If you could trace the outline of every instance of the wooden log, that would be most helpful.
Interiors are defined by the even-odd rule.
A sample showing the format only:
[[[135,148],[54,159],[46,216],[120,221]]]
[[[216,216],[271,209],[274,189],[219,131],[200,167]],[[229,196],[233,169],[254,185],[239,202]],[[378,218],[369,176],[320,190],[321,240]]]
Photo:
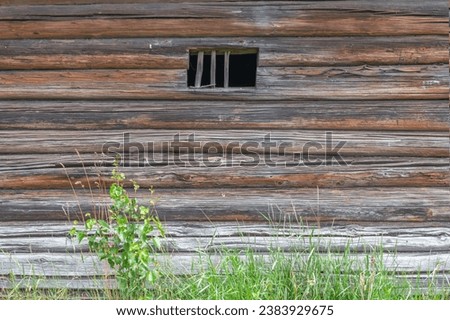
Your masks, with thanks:
[[[358,67],[258,68],[256,88],[228,88],[210,90],[190,88],[186,86],[186,70],[171,69],[121,70],[27,71],[0,71],[0,99],[78,99],[82,97],[86,99],[152,99],[237,100],[365,100],[448,99],[448,70],[442,66],[435,66],[404,66]]]
[[[0,68],[4,70],[51,69],[80,69],[85,68],[94,69],[105,68],[120,69],[149,68],[178,69],[187,68],[187,53],[189,49],[214,48],[259,48],[258,63],[259,67],[294,66],[314,66],[386,65],[423,64],[448,63],[448,36],[380,37],[359,37],[340,38],[329,37],[311,38],[285,37],[231,38],[141,38],[116,39],[34,40],[2,40],[0,50]]]
[[[166,237],[175,239],[188,237],[205,238],[218,238],[239,237],[243,238],[258,237],[272,237],[276,239],[284,237],[289,238],[305,238],[316,237],[325,239],[344,238],[351,240],[378,237],[378,241],[385,241],[384,238],[398,237],[412,238],[427,237],[445,242],[450,236],[450,222],[421,222],[403,223],[387,222],[363,224],[357,224],[309,225],[299,223],[269,222],[201,222],[165,221],[163,225]],[[4,239],[15,238],[66,237],[74,225],[72,221],[5,221],[0,224],[0,238]],[[424,242],[424,246],[414,250],[429,251]],[[154,231],[153,235],[158,234]]]
[[[383,188],[335,189],[273,189],[269,188],[201,189],[180,190],[174,189],[159,189],[155,196],[158,200],[156,208],[162,221],[265,221],[269,220],[277,222],[291,221],[309,223],[334,223],[341,222],[350,223],[371,222],[429,222],[448,221],[450,209],[449,200],[449,187],[445,188]],[[98,191],[93,183],[91,193],[79,185],[75,191],[67,190],[0,190],[0,221],[32,221],[82,219],[85,213],[100,214],[104,212],[109,201],[104,192]],[[148,193],[142,192],[137,196],[147,203],[150,197]]]
[[[84,254],[83,256],[76,254],[46,253],[48,254],[18,254],[12,255],[4,254],[0,254],[0,274],[6,275],[13,274],[22,276],[49,277],[73,277],[77,278],[90,277],[102,278],[113,275],[113,271],[108,268],[105,262],[100,262],[95,256]],[[436,274],[448,274],[450,266],[449,253],[440,253],[436,254],[424,253],[405,253],[396,255],[392,254],[386,254],[382,257],[387,268],[396,270],[400,273],[409,274],[419,277],[419,270],[423,272],[423,275],[434,270]],[[174,273],[179,275],[183,275],[197,273],[207,266],[207,263],[218,264],[224,256],[218,255],[210,255],[207,259],[205,255],[203,258],[197,254],[183,254],[159,256],[157,258],[160,265],[166,267]],[[366,258],[365,255],[356,255],[350,258],[363,264]],[[266,255],[262,258],[269,260],[269,256]],[[353,264],[356,270],[359,263]],[[306,253],[304,256],[305,260],[308,256]],[[340,258],[337,254],[334,259]],[[241,259],[246,259],[243,255]],[[328,257],[325,253],[324,258]]]
[[[200,227],[196,229],[194,225],[188,225],[193,234],[179,236],[176,231],[171,231],[170,226],[164,226],[167,232],[165,237],[160,240],[162,248],[160,253],[170,253],[174,254],[204,252],[216,253],[225,250],[244,252],[250,250],[260,253],[267,253],[275,249],[285,252],[299,253],[308,252],[313,248],[318,252],[326,253],[341,254],[347,251],[354,253],[368,254],[372,252],[399,253],[409,252],[411,253],[448,252],[450,243],[450,228],[415,228],[411,231],[404,233],[402,228],[384,230],[383,228],[371,228],[367,231],[362,228],[351,228],[347,233],[344,226],[337,231],[332,227],[321,229],[304,228],[299,233],[295,227],[291,229],[287,228],[279,231],[275,228],[266,226],[246,224],[243,229],[236,223],[234,233],[220,227]],[[87,240],[83,240],[80,244],[76,239],[68,238],[69,226],[59,229],[60,236],[47,233],[41,234],[33,232],[33,227],[20,228],[19,233],[22,229],[22,235],[9,233],[9,236],[1,235],[0,240],[0,252],[5,253],[64,253],[89,252]],[[200,234],[201,231],[214,231],[214,234]],[[360,234],[357,232],[362,229],[362,233],[371,233],[375,235]]]
[[[179,0],[173,0],[166,2],[158,0],[34,0],[2,0],[2,6],[10,6],[2,10],[2,18],[9,18],[19,17],[30,18],[54,14],[56,16],[91,15],[109,15],[118,12],[128,15],[148,14],[171,16],[176,12],[176,16],[182,15],[187,16],[195,14],[224,14],[228,12],[228,15],[239,13],[230,11],[238,7],[244,9],[249,6],[257,7],[265,6],[273,9],[277,9],[287,3],[290,9],[315,10],[365,10],[380,13],[407,13],[423,15],[436,15],[443,16],[447,15],[447,4],[440,0],[430,0],[425,2],[418,0],[398,0],[381,3],[375,3],[369,0],[349,0],[341,1],[338,9],[333,1],[285,1],[273,0],[269,1],[251,0],[237,2],[226,0],[197,0],[193,1]],[[80,4],[88,4],[89,6],[76,6]],[[64,4],[63,9],[56,5]],[[35,5],[47,5],[42,7]],[[252,10],[264,10],[258,8]]]
[[[339,143],[345,143],[339,151],[341,156],[380,156],[387,157],[391,156],[422,157],[448,157],[448,132],[406,132],[336,131],[328,134],[319,130],[274,131],[252,130],[194,130],[190,131],[172,130],[129,130],[125,132],[118,130],[86,131],[62,131],[58,130],[26,131],[8,131],[2,130],[0,134],[2,138],[2,146],[0,150],[0,154],[50,154],[69,153],[74,154],[76,149],[81,153],[123,153],[124,149],[126,154],[136,152],[137,148],[141,148],[143,154],[148,158],[151,152],[167,152],[168,146],[178,144],[181,152],[194,151],[202,153],[206,147],[208,152],[214,152],[212,147],[217,146],[219,154],[239,153],[239,145],[243,152],[251,147],[251,151],[261,154],[268,153],[267,147],[263,146],[262,142],[275,143],[270,150],[274,155],[281,153],[289,155],[302,153],[306,150],[312,155],[319,155],[330,154]],[[243,145],[247,142],[253,142],[258,145]],[[307,147],[312,144],[317,147]],[[327,150],[327,138],[329,142]],[[134,152],[133,146],[137,147]],[[285,146],[277,149],[276,147]]]
[[[350,239],[346,237],[335,237],[326,239],[310,238],[292,238],[254,237],[202,238],[187,237],[183,238],[165,238],[160,240],[163,252],[174,254],[190,252],[194,253],[199,251],[208,252],[218,252],[222,250],[228,250],[244,252],[250,250],[260,253],[267,252],[276,248],[288,252],[307,252],[313,247],[319,252],[325,252],[342,253],[346,250],[363,253],[382,248],[387,252],[436,252],[447,252],[450,244],[450,238],[444,236],[433,238],[425,236],[418,236],[410,238],[394,236],[390,237],[384,236],[381,241],[379,237],[363,237],[355,239]],[[0,248],[3,253],[71,253],[90,252],[86,240],[79,245],[76,240],[60,237],[21,238],[15,237],[6,239],[0,239]]]
[[[349,130],[448,131],[448,100],[412,101],[334,101],[277,102],[195,101],[89,101],[0,101],[0,130],[37,130],[50,129],[65,130],[128,129],[179,129],[183,130],[194,129],[259,129],[274,130],[278,129]]]
[[[82,17],[141,17],[172,17],[183,18],[196,17],[200,18],[213,17],[230,17],[234,16],[255,18],[255,14],[274,16],[293,15],[288,10],[298,13],[299,11],[326,10],[345,12],[361,10],[379,14],[414,14],[422,16],[447,16],[447,5],[441,1],[435,0],[424,3],[417,0],[412,1],[398,0],[387,3],[374,3],[366,0],[354,1],[340,1],[339,9],[330,1],[309,2],[289,1],[263,1],[242,1],[238,2],[218,0],[208,1],[187,1],[173,0],[169,2],[159,1],[120,1],[116,0],[98,1],[86,1],[89,6],[79,6],[84,0],[76,0],[68,3],[63,0],[57,1],[40,1],[20,0],[9,3],[9,0],[3,0],[2,5],[11,4],[7,7],[0,7],[0,19],[9,20],[23,20]],[[65,6],[57,6],[63,2]],[[35,5],[40,3],[46,6]],[[25,4],[35,4],[30,6]]]
[[[263,188],[267,187],[280,188],[313,188],[388,187],[450,187],[450,173],[448,159],[443,158],[427,159],[416,158],[408,161],[402,158],[395,162],[390,163],[382,160],[378,163],[370,163],[371,159],[364,159],[360,162],[339,163],[338,161],[327,161],[321,158],[316,158],[306,161],[284,158],[278,158],[278,164],[267,156],[256,160],[251,156],[240,156],[233,164],[227,163],[226,158],[191,159],[177,165],[170,164],[166,165],[141,162],[142,167],[125,167],[120,170],[130,179],[137,182],[142,188],[149,188],[153,186],[157,188],[227,188],[244,187]],[[102,183],[109,185],[114,181],[109,178],[112,168],[98,165],[82,168],[79,162],[77,168],[63,168],[57,164],[52,168],[32,167],[4,168],[0,171],[1,189],[43,189],[70,188],[72,183],[76,183],[87,186],[90,181],[97,181],[99,176]],[[174,157],[179,158],[177,153]],[[115,158],[111,157],[109,162]]]
[[[175,37],[181,34],[187,37],[278,36],[353,36],[360,35],[369,36],[442,35],[448,34],[448,17],[380,15],[368,12],[360,11],[341,12],[316,10],[306,12],[297,16],[273,17],[268,16],[264,24],[258,23],[257,19],[233,17],[223,18],[185,18],[181,19],[161,18],[145,18],[141,19],[125,18],[120,19],[112,18],[54,20],[18,21],[0,21],[0,39],[44,39],[59,38],[63,39],[129,37]],[[266,14],[272,10],[268,8]]]
[[[113,167],[115,158],[111,155],[105,154],[82,154],[71,153],[67,154],[0,154],[0,172],[5,173],[22,170],[54,169],[67,168],[68,172],[77,168],[86,168],[86,172],[93,172],[97,166],[97,173],[104,172],[108,176],[108,171]],[[447,158],[425,157],[358,157],[346,156],[339,159],[317,155],[315,159],[322,161],[323,165],[315,168],[319,171],[328,170],[333,166],[349,166],[351,170],[359,167],[368,169],[382,167],[386,168],[419,167],[426,169],[434,168],[438,169],[448,167]],[[143,171],[153,168],[157,170],[166,167],[173,167],[174,171],[178,167],[182,170],[193,168],[197,171],[206,166],[199,166],[200,161],[205,161],[205,155],[201,153],[180,153],[176,155],[167,153],[156,153],[154,159],[156,163],[150,163],[144,154],[130,152],[121,158],[120,167],[132,172],[134,167],[138,172],[140,167]],[[227,168],[243,166],[242,162],[248,162],[248,155],[242,154],[235,154],[231,156],[212,154],[210,159],[212,168],[217,167]],[[311,168],[312,164],[291,155],[272,155],[270,159],[276,164],[284,164],[272,167],[300,167]],[[247,164],[247,168],[257,167]],[[265,166],[262,162],[259,167]],[[190,160],[193,165],[188,165]]]
[[[51,55],[45,54],[43,55],[1,56],[0,65],[0,69],[5,70],[19,70],[40,69],[44,70],[55,69],[137,69],[179,69],[187,67],[186,58],[181,56],[177,57],[149,54],[123,54],[109,55],[105,54],[85,55],[73,55],[69,54],[59,55]]]
[[[283,5],[275,2],[262,5],[242,5],[234,3],[206,6],[201,4],[188,6],[184,4],[166,4],[128,5],[67,6],[63,8],[56,6],[18,7],[7,8],[3,14],[5,20],[0,21],[0,27],[3,31],[1,35],[2,39],[25,38],[59,38],[126,37],[132,35],[140,37],[157,36],[176,36],[180,34],[187,36],[248,36],[281,35],[285,36],[332,35],[386,35],[447,34],[447,8],[440,3],[433,3],[430,11],[419,11],[431,6],[422,6],[415,4],[405,7],[393,5],[384,8],[371,6],[366,3],[359,10],[355,10],[354,2],[350,2],[336,10],[335,6],[325,2],[325,6],[303,5]],[[260,17],[264,17],[264,23],[259,23]],[[369,20],[371,28],[366,28]]]

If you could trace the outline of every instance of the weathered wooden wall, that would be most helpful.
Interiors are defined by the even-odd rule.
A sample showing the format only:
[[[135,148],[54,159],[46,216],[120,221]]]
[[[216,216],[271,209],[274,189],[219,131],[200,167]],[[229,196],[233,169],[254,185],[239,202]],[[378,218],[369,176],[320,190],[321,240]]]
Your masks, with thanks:
[[[444,286],[450,273],[449,77],[449,8],[447,0],[343,1],[244,1],[44,0],[2,0],[0,10],[0,286],[7,286],[7,274],[57,276],[59,280],[47,279],[43,286],[92,287],[92,278],[106,271],[94,258],[81,260],[83,248],[67,240],[68,220],[108,202],[94,184],[100,174],[107,185],[113,159],[102,153],[105,142],[122,142],[124,132],[130,134],[130,143],[154,142],[158,166],[146,166],[146,154],[133,152],[122,171],[145,187],[154,186],[158,197],[158,213],[167,225],[169,236],[165,243],[180,273],[189,267],[197,249],[214,250],[221,247],[241,248],[250,246],[264,253],[273,242],[286,250],[303,247],[308,234],[293,222],[301,221],[320,228],[315,233],[326,235],[329,242],[323,245],[340,251],[347,245],[362,253],[364,245],[384,247],[387,265],[397,267],[414,278],[419,270],[425,280],[427,272],[435,271]],[[202,47],[259,48],[256,88],[192,89],[187,87],[188,50]],[[233,153],[229,143],[262,142],[269,132],[273,141],[293,144],[272,158],[284,166],[235,166],[249,157]],[[306,166],[295,157],[308,142],[326,143],[326,132],[332,132],[334,144],[346,142],[340,153],[348,165],[342,166],[326,157],[323,149],[311,149],[314,156],[327,162],[320,166]],[[181,166],[187,159],[202,160],[202,153],[192,154],[193,143],[186,140],[193,132],[197,143],[215,142],[224,148],[226,155],[210,155],[211,166]],[[159,144],[172,141],[177,133],[189,151],[176,159]],[[277,223],[290,224],[289,230],[266,226],[266,217]],[[259,146],[252,151],[264,157],[265,149]],[[93,196],[88,190],[90,184],[95,191]],[[390,254],[396,250],[397,260]]]

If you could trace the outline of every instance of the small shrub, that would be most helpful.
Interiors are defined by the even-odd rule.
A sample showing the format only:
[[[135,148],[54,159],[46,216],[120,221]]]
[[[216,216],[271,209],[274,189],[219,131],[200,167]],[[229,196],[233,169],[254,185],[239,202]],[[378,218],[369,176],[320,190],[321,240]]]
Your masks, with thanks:
[[[149,287],[155,282],[158,275],[155,258],[155,250],[160,248],[159,238],[165,234],[159,219],[154,214],[154,202],[152,198],[148,206],[139,205],[136,197],[131,197],[124,187],[125,175],[118,170],[118,160],[112,173],[113,182],[109,190],[109,195],[112,201],[109,211],[108,218],[104,219],[93,217],[87,212],[84,225],[84,229],[72,228],[71,235],[77,238],[79,242],[87,238],[90,251],[97,254],[100,260],[106,260],[111,268],[115,270],[119,293],[122,299],[137,299],[148,298],[151,294]],[[132,180],[135,194],[140,186]],[[152,195],[153,189],[149,189]]]

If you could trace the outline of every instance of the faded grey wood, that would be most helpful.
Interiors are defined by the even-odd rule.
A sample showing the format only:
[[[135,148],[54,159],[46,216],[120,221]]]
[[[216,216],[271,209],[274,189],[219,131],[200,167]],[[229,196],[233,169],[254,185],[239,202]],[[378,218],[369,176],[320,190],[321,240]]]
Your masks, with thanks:
[[[224,87],[227,88],[229,87],[229,73],[230,65],[229,67],[230,59],[230,51],[226,51],[224,55]]]
[[[307,189],[239,188],[227,189],[223,188],[211,189],[158,189],[155,195],[158,199],[156,208],[162,221],[170,221],[174,220],[187,222],[198,221],[254,221],[297,222],[323,224],[331,224],[339,222],[350,223],[431,222],[448,221],[450,215],[449,188],[393,188],[351,188],[325,189],[311,188]],[[94,190],[92,194],[79,184],[74,184],[75,192],[68,190],[24,190],[0,191],[0,221],[32,221],[55,220],[80,219],[86,213],[104,212],[109,199],[104,192]],[[148,204],[149,194],[143,191],[136,195]]]
[[[383,37],[319,37],[265,37],[181,38],[177,37],[165,38],[84,39],[67,40],[59,39],[37,40],[0,40],[0,68],[6,70],[21,69],[25,70],[38,69],[70,69],[129,68],[188,69],[188,50],[194,48],[259,48],[258,63],[259,67],[292,66],[331,66],[370,65],[448,64],[448,36],[435,36]],[[149,50],[149,43],[153,48]]]
[[[211,53],[211,57],[210,74],[210,83],[213,88],[216,87],[216,50],[212,50]]]
[[[77,99],[81,96],[86,99],[139,99],[212,100],[325,100],[382,100],[389,99],[394,100],[417,99],[421,100],[434,99],[448,99],[448,70],[443,66],[435,65],[423,66],[408,66],[310,67],[277,67],[257,68],[257,88],[239,88],[210,90],[187,88],[186,69],[161,69],[139,70],[120,69],[116,70],[28,71],[0,71],[0,80],[4,85],[0,87],[0,99]]]
[[[426,235],[433,238],[446,239],[449,235],[450,222],[443,222],[435,223],[431,222],[395,223],[362,225],[351,224],[323,226],[305,225],[297,223],[277,222],[273,221],[264,223],[248,222],[198,222],[168,221],[163,223],[167,237],[172,238],[195,237],[200,238],[225,237],[234,237],[271,236],[275,238],[296,236],[308,238],[312,235],[325,238],[340,237],[346,237],[350,239],[364,237],[377,237],[381,240],[385,237],[392,237],[397,236],[411,238]],[[71,221],[14,221],[10,222],[1,222],[0,227],[0,238],[29,237],[66,237],[73,225]]]
[[[334,236],[351,238],[366,237],[390,237],[397,236],[414,237],[426,234],[431,237],[441,238],[449,236],[450,222],[441,222],[437,223],[427,222],[423,223],[417,222],[407,224],[403,223],[396,223],[361,225],[352,224],[324,226],[303,225],[298,223],[280,223],[274,222],[268,223],[244,222],[240,223],[232,222],[196,222],[168,221],[163,223],[167,237],[172,238],[189,237],[194,236],[199,238],[226,237],[243,237],[258,236],[289,237],[295,236],[304,237],[316,236],[330,238]],[[25,237],[42,237],[46,236],[57,237],[65,237],[74,225],[69,221],[42,221],[38,222],[26,221],[14,221],[10,222],[1,222],[0,227],[0,238]]]
[[[98,260],[95,255],[89,254],[72,254],[68,253],[42,254],[25,254],[21,253],[12,255],[8,254],[0,254],[0,274],[5,276],[12,273],[19,276],[76,277],[99,277],[110,276],[114,274],[113,270],[109,269],[106,263]],[[426,253],[402,253],[400,254],[384,254],[382,258],[384,264],[387,268],[398,272],[417,276],[421,273],[426,274],[435,271],[435,274],[447,274],[450,270],[450,253],[440,253],[436,254]],[[157,255],[156,257],[159,265],[165,267],[179,275],[192,273],[201,271],[208,263],[218,264],[223,256],[213,254],[208,256],[197,253],[190,254],[166,255]],[[365,255],[350,255],[350,259],[354,259],[364,264],[366,257]],[[322,255],[331,259],[340,259],[339,255],[329,256],[327,253]],[[299,255],[299,258],[307,258],[309,254]],[[268,260],[268,254],[260,256]],[[241,258],[245,259],[244,254]],[[357,263],[353,265],[356,267]]]
[[[306,143],[311,142],[318,143],[325,146],[327,136],[325,130],[298,130],[292,131],[274,130],[268,131],[261,130],[126,130],[129,135],[129,142],[142,144],[145,150],[160,151],[163,144],[173,142],[178,133],[184,147],[188,147],[192,144],[188,140],[189,135],[195,134],[195,141],[203,145],[208,142],[217,142],[228,152],[226,146],[235,143],[243,144],[248,141],[258,142],[261,147],[255,148],[255,152],[262,153],[264,149],[261,144],[269,133],[272,141],[280,143],[291,143],[292,147],[283,151],[288,154],[302,152]],[[447,132],[412,132],[408,131],[390,132],[350,131],[334,131],[332,135],[334,147],[339,141],[347,141],[340,151],[340,155],[351,156],[386,156],[433,157],[448,157],[449,138]],[[108,146],[119,147],[125,141],[123,130],[78,131],[42,130],[38,131],[26,130],[19,130],[13,131],[1,130],[2,144],[0,154],[12,154],[35,153],[40,154],[73,153],[77,150],[81,153],[100,153],[108,151]],[[309,148],[309,152],[313,155],[326,153],[324,149]]]
[[[218,0],[210,1],[170,1],[169,3],[161,1],[145,1],[141,0],[125,1],[112,0],[102,1],[75,0],[70,2],[66,0],[17,0],[13,1],[5,0],[1,3],[10,5],[0,8],[0,19],[23,20],[61,18],[70,18],[82,16],[91,16],[101,18],[111,16],[117,16],[118,11],[122,17],[132,16],[137,18],[150,17],[175,17],[179,18],[200,17],[206,18],[213,16],[220,17],[224,16],[249,15],[251,11],[253,15],[258,12],[267,15],[277,15],[280,11],[289,9],[295,12],[301,10],[337,10],[342,11],[363,9],[380,14],[407,13],[421,15],[433,15],[446,16],[447,2],[440,0],[430,0],[425,2],[417,0],[397,0],[384,3],[375,3],[366,0],[360,1],[339,1],[339,8],[336,8],[334,1],[283,1],[290,5],[284,10],[282,1],[242,1],[238,2]],[[43,6],[31,6],[23,4],[40,4],[47,4]],[[89,6],[74,5],[87,2]],[[67,4],[63,7],[54,4]],[[205,7],[205,3],[210,4]]]
[[[200,88],[202,79],[203,71],[203,67],[204,53],[203,51],[199,51],[197,57],[197,63],[195,79],[195,86],[196,88]]]
[[[170,222],[163,223],[167,235],[161,242],[165,252],[169,252],[175,254],[201,251],[208,252],[217,252],[226,249],[245,251],[249,249],[259,252],[266,252],[271,248],[278,248],[286,252],[305,252],[313,246],[317,251],[341,253],[347,250],[364,253],[373,251],[396,252],[448,252],[450,247],[450,225],[443,222],[439,226],[431,224],[422,227],[415,224],[367,226],[355,225],[338,225],[318,227],[308,226],[295,223],[279,223],[275,222],[262,224],[249,223],[211,222],[198,223]],[[4,253],[50,253],[89,252],[85,240],[81,245],[75,240],[70,239],[68,235],[73,226],[71,222],[56,221],[52,222],[31,222],[1,222],[0,227],[0,251]]]
[[[374,250],[388,252],[405,252],[416,253],[420,252],[429,253],[449,252],[450,244],[450,229],[442,228],[437,232],[441,233],[437,236],[429,235],[427,230],[422,230],[422,233],[413,236],[400,234],[396,235],[370,236],[356,236],[352,237],[335,235],[322,238],[317,234],[311,233],[306,235],[292,234],[288,236],[262,236],[254,232],[255,235],[246,235],[223,237],[214,235],[210,238],[194,236],[175,237],[167,236],[161,240],[162,250],[167,253],[173,254],[203,251],[212,253],[227,250],[245,251],[250,250],[260,253],[267,252],[271,249],[276,248],[288,252],[307,252],[313,247],[319,252],[343,253],[346,249],[352,252],[366,253]],[[53,237],[46,236],[38,237],[17,237],[0,238],[0,251],[4,253],[56,253],[89,252],[87,240],[78,245],[77,239],[69,239],[67,232],[65,236]]]
[[[180,8],[184,9],[183,11],[199,7],[203,4],[208,3],[214,3],[214,7],[224,8],[236,6],[236,2],[225,0],[173,0],[163,6],[159,5],[161,1],[157,0],[148,1],[148,0],[67,0],[3,0],[1,5],[6,6],[2,11],[8,14],[19,14],[19,12],[8,12],[8,9],[20,5],[36,5],[43,4],[48,5],[48,9],[43,10],[51,11],[52,8],[59,9],[59,14],[70,14],[71,10],[67,11],[53,6],[59,4],[63,4],[67,5],[74,10],[86,10],[86,14],[99,13],[108,13],[108,10],[113,9],[118,4],[122,5],[127,4],[124,8],[137,11],[141,13],[147,6],[148,10],[172,10],[175,8]],[[436,14],[439,12],[444,16],[447,3],[441,0],[430,0],[426,2],[418,0],[398,0],[381,3],[374,3],[368,0],[347,0],[339,2],[341,9],[358,9],[381,10],[391,12],[395,12],[399,10],[403,10],[418,14]],[[246,0],[238,2],[238,5],[247,6],[260,6],[263,4],[273,6],[279,6],[287,2],[299,7],[309,9],[313,8],[318,9],[336,9],[335,1],[299,1],[273,0],[269,1],[263,0]],[[76,7],[72,4],[90,4],[91,6],[87,8],[82,8]],[[25,14],[30,14],[30,8],[25,6],[22,10]],[[35,7],[35,10],[43,7]]]
[[[5,130],[14,129],[91,130],[124,129],[234,129],[306,129],[317,130],[321,129],[338,130],[388,130],[445,131],[449,131],[448,112],[448,100],[408,101],[323,101],[283,102],[195,101],[176,102],[172,101],[59,101],[2,100],[0,104],[0,129]]]
[[[260,187],[287,188],[386,187],[450,187],[450,169],[447,158],[426,159],[416,158],[409,162],[404,160],[390,163],[379,160],[379,163],[365,163],[364,159],[346,163],[344,158],[340,162],[312,157],[308,160],[302,160],[298,158],[261,156],[256,159],[243,155],[232,161],[227,161],[226,157],[212,155],[205,160],[205,156],[187,159],[184,164],[180,158],[174,166],[171,159],[155,161],[142,160],[133,166],[129,165],[121,169],[128,179],[134,180],[143,188],[155,187],[156,189],[167,188],[209,188]],[[1,189],[43,189],[70,188],[72,182],[87,185],[89,179],[96,182],[101,175],[103,184],[110,185],[113,181],[109,177],[112,170],[111,165],[106,167],[100,163],[82,168],[82,164],[80,160],[75,168],[55,164],[47,168],[38,166],[11,168],[6,167],[0,171]],[[108,159],[110,163],[115,159],[113,154]],[[177,154],[169,158],[179,158]],[[131,188],[131,183],[126,183]]]
[[[21,170],[47,169],[66,168],[68,173],[84,166],[86,170],[86,174],[91,173],[94,168],[98,168],[95,172],[108,170],[114,165],[115,155],[102,153],[58,153],[56,154],[0,154],[0,173],[10,173]],[[371,169],[382,168],[422,168],[426,170],[433,168],[438,170],[449,166],[447,159],[440,157],[363,157],[343,156],[342,159],[327,157],[323,155],[318,155],[313,159],[323,161],[323,165],[314,167],[319,171],[327,170],[325,166],[335,166],[338,172],[340,166],[346,165],[354,169],[361,168]],[[150,163],[145,154],[131,151],[121,154],[120,168],[168,167],[177,166],[182,170],[196,169],[192,170],[201,170],[200,166],[194,164],[205,160],[205,156],[201,153],[181,153],[177,155],[165,153],[154,153],[154,163]],[[244,162],[248,162],[248,154],[235,154],[231,157],[225,154],[216,154],[210,154],[209,161],[217,167],[226,168],[237,167]],[[275,163],[283,164],[274,169],[280,171],[285,169],[279,167],[293,167],[299,166],[312,168],[311,164],[297,157],[279,154],[281,155],[272,155],[270,159]],[[261,170],[268,170],[263,168],[264,162],[258,165]],[[105,173],[105,179],[110,175],[109,171]],[[190,160],[193,164],[189,165]]]

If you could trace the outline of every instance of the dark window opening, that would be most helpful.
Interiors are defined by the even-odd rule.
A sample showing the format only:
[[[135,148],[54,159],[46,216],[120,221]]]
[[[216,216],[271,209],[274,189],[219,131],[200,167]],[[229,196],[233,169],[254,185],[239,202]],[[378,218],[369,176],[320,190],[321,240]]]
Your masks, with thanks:
[[[228,87],[255,87],[256,83],[257,59],[258,52],[256,49],[238,50],[214,50],[211,49],[207,50],[189,51],[188,86],[191,87],[201,88]]]

